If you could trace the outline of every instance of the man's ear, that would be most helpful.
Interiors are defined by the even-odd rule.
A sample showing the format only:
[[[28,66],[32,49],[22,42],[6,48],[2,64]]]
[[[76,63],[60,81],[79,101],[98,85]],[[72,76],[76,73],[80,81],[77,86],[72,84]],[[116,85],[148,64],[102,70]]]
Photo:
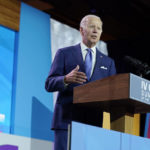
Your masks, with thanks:
[[[83,27],[80,27],[80,32],[82,36],[83,34]]]

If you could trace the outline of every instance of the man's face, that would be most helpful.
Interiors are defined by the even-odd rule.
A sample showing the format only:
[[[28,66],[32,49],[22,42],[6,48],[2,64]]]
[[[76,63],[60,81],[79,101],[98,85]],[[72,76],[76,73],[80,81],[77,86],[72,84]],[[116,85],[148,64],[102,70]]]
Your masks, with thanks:
[[[82,36],[82,39],[83,43],[89,47],[92,47],[96,45],[96,44],[100,39],[100,38],[102,31],[102,24],[99,18],[95,17],[89,17],[86,21],[84,27],[80,27],[80,32]]]

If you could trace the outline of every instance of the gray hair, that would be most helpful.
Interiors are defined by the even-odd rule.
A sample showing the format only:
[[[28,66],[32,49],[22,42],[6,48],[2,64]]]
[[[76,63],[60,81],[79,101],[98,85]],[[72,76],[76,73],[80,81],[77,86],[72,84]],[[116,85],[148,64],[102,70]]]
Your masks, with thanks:
[[[86,21],[87,23],[88,18],[93,17],[100,19],[100,20],[102,24],[102,21],[100,17],[95,15],[85,15],[87,16],[83,17],[80,23],[80,27],[85,27]]]

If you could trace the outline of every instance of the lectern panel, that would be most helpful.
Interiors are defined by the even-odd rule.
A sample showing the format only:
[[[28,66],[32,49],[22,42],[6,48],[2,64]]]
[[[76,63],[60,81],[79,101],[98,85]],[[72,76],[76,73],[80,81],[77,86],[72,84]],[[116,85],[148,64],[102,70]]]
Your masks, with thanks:
[[[124,74],[119,74],[99,80],[91,82],[87,84],[79,86],[74,88],[74,98],[73,102],[74,104],[81,105],[86,107],[90,107],[96,109],[101,109],[104,111],[110,112],[114,111],[126,113],[128,112],[131,113],[143,113],[150,112],[150,81],[147,80],[135,75],[128,73]]]
[[[148,104],[150,104],[150,81],[145,79],[133,74],[130,74],[130,98],[134,100],[136,100],[143,103]]]

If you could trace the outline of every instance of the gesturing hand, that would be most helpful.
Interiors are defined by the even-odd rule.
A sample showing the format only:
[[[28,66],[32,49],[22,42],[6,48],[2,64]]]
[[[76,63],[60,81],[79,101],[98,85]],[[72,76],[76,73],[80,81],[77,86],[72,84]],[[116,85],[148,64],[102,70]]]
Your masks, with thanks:
[[[74,69],[64,77],[64,82],[67,84],[71,83],[75,83],[84,84],[82,83],[86,82],[87,77],[86,76],[84,72],[79,72],[79,65],[77,65],[75,69]]]

